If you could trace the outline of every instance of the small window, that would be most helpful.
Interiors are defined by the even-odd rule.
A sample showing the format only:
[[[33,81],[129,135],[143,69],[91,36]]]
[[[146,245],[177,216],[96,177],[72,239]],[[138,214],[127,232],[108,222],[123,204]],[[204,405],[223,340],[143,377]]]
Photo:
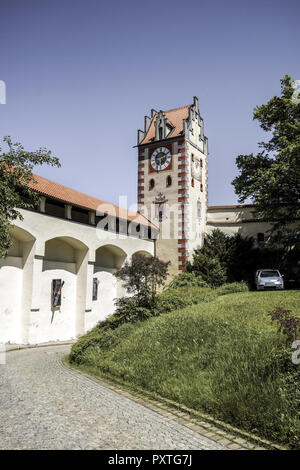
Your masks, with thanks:
[[[97,278],[93,278],[93,287],[92,296],[92,300],[95,301],[98,299],[98,280]]]
[[[201,202],[199,199],[197,202],[197,215],[198,219],[201,219]]]
[[[155,217],[160,221],[158,222],[162,222],[164,218],[165,208],[165,203],[163,202],[164,203],[155,204]]]
[[[166,180],[166,186],[169,187],[172,185],[172,179],[170,175],[169,175]]]
[[[191,182],[191,186],[194,187],[194,179],[192,178]]]
[[[194,161],[194,154],[191,154],[191,159],[193,163]]]
[[[200,159],[200,167],[203,168],[203,161],[204,160]]]
[[[163,138],[163,131],[162,127],[159,127],[159,140],[162,140]]]
[[[200,191],[203,192],[203,185],[204,184],[200,183]]]
[[[155,188],[155,183],[154,179],[151,179],[149,182],[149,190],[153,190],[154,186]]]

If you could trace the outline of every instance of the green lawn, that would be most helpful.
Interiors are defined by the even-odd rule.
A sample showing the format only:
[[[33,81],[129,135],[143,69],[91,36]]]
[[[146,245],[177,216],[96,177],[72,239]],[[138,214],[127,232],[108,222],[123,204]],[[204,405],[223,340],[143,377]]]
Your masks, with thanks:
[[[70,361],[85,366],[96,375],[107,375],[179,402],[194,409],[207,412],[216,417],[241,428],[296,448],[300,448],[300,367],[291,363],[291,350],[284,335],[278,333],[276,324],[272,323],[267,313],[278,305],[292,310],[295,315],[300,316],[300,291],[275,291],[269,292],[242,292],[224,295],[135,324],[125,324],[114,330],[96,327],[73,346]]]

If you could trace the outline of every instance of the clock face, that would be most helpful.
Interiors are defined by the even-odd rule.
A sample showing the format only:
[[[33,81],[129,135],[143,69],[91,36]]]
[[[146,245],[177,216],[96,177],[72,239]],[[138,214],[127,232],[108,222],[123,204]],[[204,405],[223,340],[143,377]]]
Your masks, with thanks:
[[[171,154],[170,150],[164,147],[159,147],[152,153],[151,160],[151,164],[152,168],[158,171],[166,169],[169,165],[171,161]]]

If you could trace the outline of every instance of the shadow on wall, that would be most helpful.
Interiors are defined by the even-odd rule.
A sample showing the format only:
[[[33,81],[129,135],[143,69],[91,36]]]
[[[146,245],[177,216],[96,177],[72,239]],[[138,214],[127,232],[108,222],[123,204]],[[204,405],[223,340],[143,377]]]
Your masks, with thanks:
[[[121,267],[125,261],[127,256],[125,252],[121,248],[111,245],[105,245],[100,247],[96,251],[96,255],[95,260],[94,273],[96,273],[103,270],[103,268],[113,272]]]
[[[48,240],[45,244],[45,252],[42,269],[43,271],[57,269],[63,269],[77,275],[88,249],[87,246],[79,240],[69,237],[58,237]]]

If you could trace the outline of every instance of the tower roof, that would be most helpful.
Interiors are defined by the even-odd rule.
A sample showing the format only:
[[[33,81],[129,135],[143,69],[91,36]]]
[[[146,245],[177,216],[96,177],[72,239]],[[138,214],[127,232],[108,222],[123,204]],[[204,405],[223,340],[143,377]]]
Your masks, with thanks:
[[[165,139],[177,137],[182,135],[184,130],[183,121],[187,119],[189,115],[189,108],[193,105],[185,105],[187,106],[172,109],[166,111],[162,111],[163,114],[167,119],[168,124],[173,128],[169,135]],[[152,118],[149,128],[146,133],[144,139],[140,143],[140,145],[151,143],[155,138],[155,122],[159,114],[160,113],[156,112],[155,113]]]

